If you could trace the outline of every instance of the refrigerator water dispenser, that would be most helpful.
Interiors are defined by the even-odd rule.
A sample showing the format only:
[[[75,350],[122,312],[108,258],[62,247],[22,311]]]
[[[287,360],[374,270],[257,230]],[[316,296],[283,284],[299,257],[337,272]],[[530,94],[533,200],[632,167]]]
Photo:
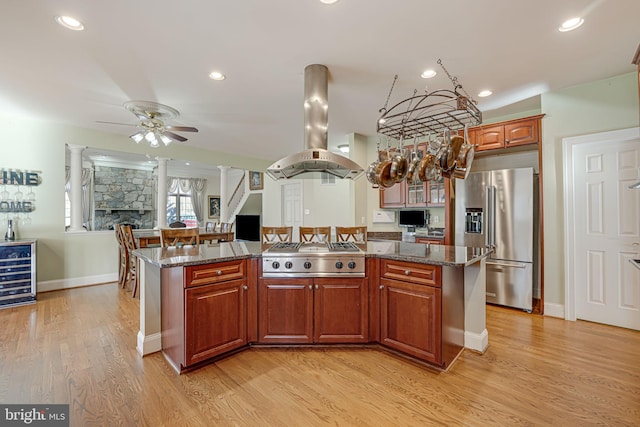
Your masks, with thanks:
[[[467,208],[465,211],[465,233],[482,234],[483,222],[483,213],[482,209],[478,208]]]

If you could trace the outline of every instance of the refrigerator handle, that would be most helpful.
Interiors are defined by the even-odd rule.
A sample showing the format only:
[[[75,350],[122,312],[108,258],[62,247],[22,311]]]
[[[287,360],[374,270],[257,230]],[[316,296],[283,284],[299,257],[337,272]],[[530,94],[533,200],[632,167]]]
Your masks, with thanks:
[[[491,248],[491,249],[495,248],[496,207],[496,186],[489,186],[487,189],[487,217],[488,215],[487,221],[488,229],[486,235],[487,243],[487,247]]]

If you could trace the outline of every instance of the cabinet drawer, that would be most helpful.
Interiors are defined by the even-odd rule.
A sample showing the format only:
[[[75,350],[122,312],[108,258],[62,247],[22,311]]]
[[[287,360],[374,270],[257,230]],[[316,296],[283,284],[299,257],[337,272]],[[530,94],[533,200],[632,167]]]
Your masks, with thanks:
[[[246,267],[245,260],[235,260],[233,261],[185,267],[185,287],[191,287],[231,280],[244,278],[246,275]]]
[[[381,260],[381,277],[391,279],[401,280],[407,282],[432,286],[441,286],[441,267],[432,265],[412,263],[399,261]]]

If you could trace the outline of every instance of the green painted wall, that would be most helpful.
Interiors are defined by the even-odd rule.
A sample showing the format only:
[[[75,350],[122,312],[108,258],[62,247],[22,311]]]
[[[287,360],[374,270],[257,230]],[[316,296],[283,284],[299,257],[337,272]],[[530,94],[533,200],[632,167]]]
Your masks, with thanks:
[[[42,184],[36,187],[36,210],[31,214],[32,224],[17,224],[18,238],[37,238],[37,283],[60,281],[59,286],[65,286],[64,282],[81,281],[85,278],[117,273],[117,245],[112,232],[64,233],[64,196],[65,144],[74,144],[107,149],[114,151],[122,151],[181,159],[216,165],[225,162],[229,165],[247,169],[261,170],[267,167],[270,161],[247,158],[175,145],[161,151],[152,150],[146,146],[133,144],[127,137],[92,131],[80,128],[40,121],[1,116],[3,153],[0,168],[8,169],[41,170]],[[0,231],[3,235],[6,230],[6,218],[0,215]]]
[[[542,120],[543,133],[542,158],[543,162],[544,236],[545,273],[544,278],[546,303],[564,304],[564,210],[563,205],[565,196],[563,174],[562,138],[626,128],[637,127],[639,123],[638,98],[638,82],[636,72],[541,95],[542,112],[547,115]]]

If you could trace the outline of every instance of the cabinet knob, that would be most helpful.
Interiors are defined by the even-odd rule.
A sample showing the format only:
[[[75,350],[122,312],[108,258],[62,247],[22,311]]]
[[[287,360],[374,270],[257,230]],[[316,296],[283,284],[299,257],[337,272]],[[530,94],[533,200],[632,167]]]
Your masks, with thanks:
[[[246,291],[248,290],[248,286],[246,285],[245,285],[241,288]]]
[[[381,290],[385,289],[384,288],[384,285],[380,285],[379,288]]]
[[[315,287],[316,291],[317,290],[319,289],[319,285],[316,284]]]
[[[511,141],[509,139],[505,139],[505,143],[509,143]]]
[[[409,276],[411,272],[410,270],[405,270],[404,273],[406,276]]]
[[[312,290],[313,289],[312,285],[310,285],[308,286],[309,290]]]
[[[217,270],[216,273],[218,276],[222,275],[222,271],[221,270]]]

